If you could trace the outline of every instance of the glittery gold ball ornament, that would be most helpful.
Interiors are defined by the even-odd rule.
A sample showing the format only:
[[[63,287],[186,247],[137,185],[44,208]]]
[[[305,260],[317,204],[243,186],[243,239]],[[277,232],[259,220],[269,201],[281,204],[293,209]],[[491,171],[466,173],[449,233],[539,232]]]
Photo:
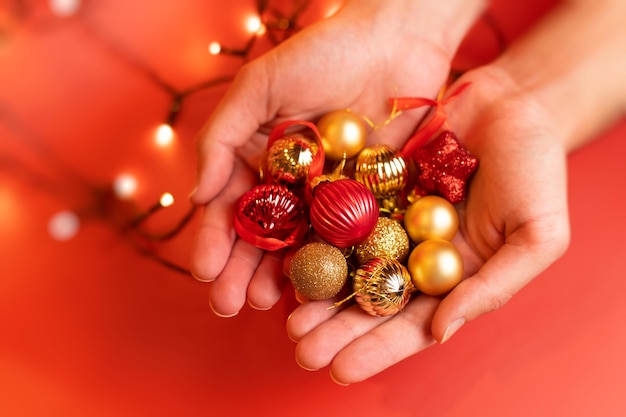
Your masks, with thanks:
[[[409,300],[414,288],[410,275],[406,268],[399,262],[388,258],[376,257],[365,262],[357,270],[353,279],[353,288],[357,302],[364,311],[373,316],[387,316],[395,314],[402,310]]]
[[[396,220],[386,217],[379,217],[376,225],[372,233],[362,242],[355,246],[354,252],[360,264],[374,257],[383,257],[393,259],[403,263],[406,259],[409,252],[409,237],[400,223]]]
[[[348,269],[347,262],[341,251],[334,246],[321,242],[311,242],[302,247],[296,252],[291,260],[289,272],[289,276],[296,290],[307,298],[314,300],[322,300],[331,298],[338,294],[345,284],[348,274]]]
[[[441,239],[450,241],[455,235],[458,229],[459,223],[458,215],[453,205],[445,199],[438,196],[430,195],[419,198],[409,205],[404,216],[404,226],[411,240],[416,244],[428,239]]]
[[[294,186],[303,185],[308,177],[309,168],[314,158],[318,151],[318,146],[314,141],[299,133],[293,133],[276,140],[269,146],[263,168],[263,176],[265,180],[289,186]]]
[[[317,126],[321,136],[322,143],[325,153],[326,158],[336,161],[342,159],[345,153],[346,160],[355,156],[362,150],[365,145],[367,137],[367,127],[360,117],[353,113],[347,110],[338,110],[325,115],[318,121]]]
[[[373,192],[377,199],[385,199],[393,197],[405,187],[408,176],[408,171],[404,159],[395,151],[387,145],[380,144],[363,149],[359,154],[356,161],[355,172],[355,179],[363,184]]]
[[[463,261],[460,253],[456,247],[450,242],[440,239],[429,239],[416,246],[410,254],[407,266],[413,283],[417,289],[428,295],[439,295],[447,293],[461,281],[464,272]]]

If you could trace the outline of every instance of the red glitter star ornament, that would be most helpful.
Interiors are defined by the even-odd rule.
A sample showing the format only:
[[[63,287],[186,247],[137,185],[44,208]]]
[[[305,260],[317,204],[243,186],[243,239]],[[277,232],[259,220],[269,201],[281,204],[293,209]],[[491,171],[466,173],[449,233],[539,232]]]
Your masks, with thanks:
[[[455,205],[465,199],[467,184],[470,177],[478,167],[478,159],[471,155],[459,142],[453,131],[445,130],[429,142],[416,149],[412,155],[417,171],[416,183],[414,189],[416,194],[422,196],[432,194],[442,196]]]

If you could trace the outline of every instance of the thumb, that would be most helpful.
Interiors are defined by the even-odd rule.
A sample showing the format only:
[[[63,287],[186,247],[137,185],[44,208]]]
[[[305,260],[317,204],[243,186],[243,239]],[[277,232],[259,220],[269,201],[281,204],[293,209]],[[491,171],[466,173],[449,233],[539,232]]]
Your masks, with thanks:
[[[253,64],[243,67],[238,73],[230,87],[197,137],[197,171],[195,187],[190,199],[193,204],[206,204],[216,196],[224,187],[232,174],[237,149],[247,143],[258,129],[267,119],[267,89],[268,81],[261,69],[262,63],[258,61]]]
[[[433,317],[431,331],[436,340],[443,344],[463,325],[481,315],[498,309],[502,306],[516,293],[524,286],[543,271],[563,253],[567,247],[569,240],[569,230],[567,226],[558,233],[553,233],[551,238],[533,244],[531,239],[510,239],[487,261],[477,273],[464,280],[445,297],[438,307]],[[518,234],[524,234],[525,230],[518,230]]]

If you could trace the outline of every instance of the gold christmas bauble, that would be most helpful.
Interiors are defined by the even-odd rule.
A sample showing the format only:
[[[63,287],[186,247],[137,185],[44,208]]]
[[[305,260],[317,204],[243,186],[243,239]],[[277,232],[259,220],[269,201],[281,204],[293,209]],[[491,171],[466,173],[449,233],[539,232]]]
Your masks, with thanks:
[[[362,150],[365,145],[367,137],[367,127],[360,117],[347,110],[338,110],[325,115],[318,121],[317,126],[321,136],[322,143],[325,153],[325,157],[331,160],[341,160],[344,156],[349,159],[355,156]]]
[[[407,266],[413,283],[417,289],[428,295],[439,295],[447,293],[461,281],[464,271],[463,260],[459,251],[452,243],[441,239],[428,239],[416,246],[410,254]]]
[[[377,199],[387,199],[393,197],[405,187],[408,176],[408,171],[404,159],[395,151],[387,145],[379,144],[363,149],[358,155],[355,168],[355,179],[363,184],[373,192]]]
[[[459,226],[459,221],[457,212],[453,205],[445,199],[438,196],[431,195],[418,198],[409,205],[404,216],[404,226],[412,242],[417,244],[428,239],[441,239],[449,241],[455,236]]]
[[[299,249],[292,257],[289,272],[289,276],[296,290],[307,298],[314,300],[322,300],[331,298],[338,294],[346,282],[348,275],[348,269],[347,262],[341,251],[334,246],[321,242],[311,242]]]
[[[408,271],[400,262],[386,258],[376,257],[365,262],[358,268],[353,279],[353,288],[356,300],[360,307],[370,315],[379,316],[387,316],[395,314],[402,310],[409,300],[412,293],[415,289]]]
[[[307,180],[310,166],[314,158],[318,151],[318,145],[312,140],[299,133],[294,133],[283,137],[273,142],[268,148],[263,167],[262,174],[273,182],[289,186],[296,186],[303,185]]]
[[[361,264],[370,259],[376,257],[383,257],[393,259],[403,263],[406,259],[409,251],[409,237],[400,223],[396,220],[386,217],[379,217],[376,225],[372,233],[362,242],[357,245],[354,251],[358,261]]]

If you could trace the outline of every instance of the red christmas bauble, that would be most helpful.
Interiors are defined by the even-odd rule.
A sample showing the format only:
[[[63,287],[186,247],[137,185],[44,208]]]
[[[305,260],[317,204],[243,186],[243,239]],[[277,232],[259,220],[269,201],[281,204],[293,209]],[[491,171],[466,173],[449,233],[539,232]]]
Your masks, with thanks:
[[[377,201],[372,192],[364,185],[353,179],[341,179],[334,181],[321,183],[315,187],[310,209],[310,221],[313,228],[323,240],[340,248],[346,248],[358,244],[369,236],[376,226],[379,213]]]
[[[234,226],[236,232],[242,239],[264,250],[275,250],[291,246],[302,238],[307,229],[307,224],[302,201],[285,186],[264,184],[256,186],[243,195],[240,199],[235,213]]]

